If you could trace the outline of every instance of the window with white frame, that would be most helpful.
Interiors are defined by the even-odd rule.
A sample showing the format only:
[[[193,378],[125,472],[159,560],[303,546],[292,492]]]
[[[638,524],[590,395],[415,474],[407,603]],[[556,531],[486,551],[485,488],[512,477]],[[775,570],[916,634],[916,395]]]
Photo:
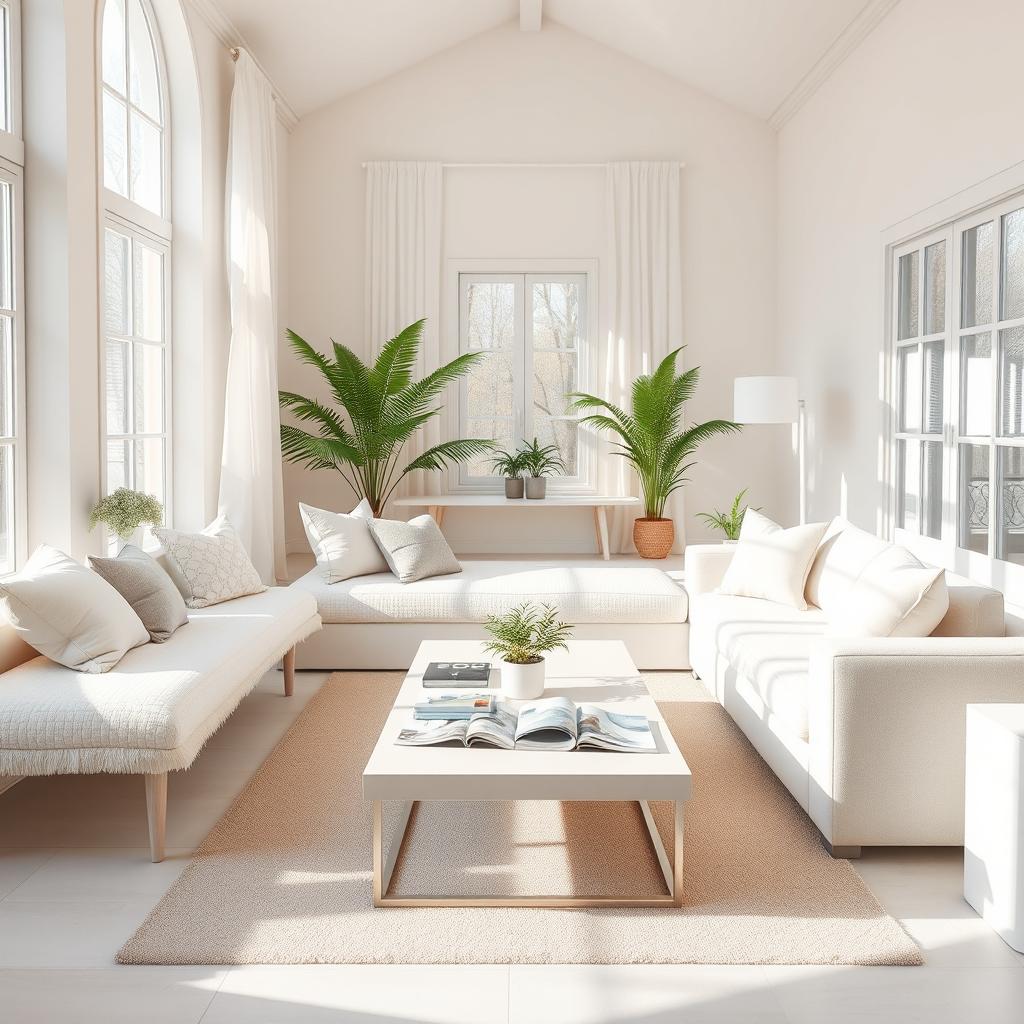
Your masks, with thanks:
[[[459,385],[459,436],[490,438],[511,451],[523,440],[538,439],[541,445],[555,445],[565,465],[564,473],[552,479],[552,487],[583,488],[589,484],[589,462],[577,415],[569,409],[567,395],[586,386],[587,359],[588,275],[584,273],[459,273],[459,335],[461,352],[487,352],[487,356]],[[460,467],[459,486],[470,489],[490,489],[498,485],[485,457]]]
[[[983,209],[893,250],[893,302],[896,528],[908,535],[929,538],[963,554],[971,570],[990,560],[1024,565],[1024,195]]]
[[[102,27],[102,138],[105,220],[103,270],[104,493],[124,486],[156,495],[169,514],[169,417],[170,401],[169,318],[171,226],[168,207],[168,168],[167,96],[158,36],[152,10],[146,0],[105,0]]]

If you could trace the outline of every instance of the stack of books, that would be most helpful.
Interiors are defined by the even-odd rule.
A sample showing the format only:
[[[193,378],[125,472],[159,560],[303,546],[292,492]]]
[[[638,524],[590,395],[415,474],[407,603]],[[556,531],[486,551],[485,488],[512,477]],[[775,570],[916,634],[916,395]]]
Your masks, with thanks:
[[[483,694],[466,694],[443,694],[431,697],[423,702],[417,703],[414,707],[414,718],[420,720],[441,720],[450,721],[468,719],[475,715],[494,713],[495,699],[493,695]]]

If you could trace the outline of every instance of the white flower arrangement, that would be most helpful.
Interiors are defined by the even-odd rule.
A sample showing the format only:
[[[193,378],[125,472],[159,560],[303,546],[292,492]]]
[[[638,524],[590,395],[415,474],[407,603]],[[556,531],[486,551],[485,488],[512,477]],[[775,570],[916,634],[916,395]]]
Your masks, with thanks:
[[[127,539],[145,522],[158,527],[163,521],[163,507],[155,496],[119,486],[115,491],[101,499],[91,511],[89,524],[90,530],[95,528],[97,524],[102,522],[121,539]]]

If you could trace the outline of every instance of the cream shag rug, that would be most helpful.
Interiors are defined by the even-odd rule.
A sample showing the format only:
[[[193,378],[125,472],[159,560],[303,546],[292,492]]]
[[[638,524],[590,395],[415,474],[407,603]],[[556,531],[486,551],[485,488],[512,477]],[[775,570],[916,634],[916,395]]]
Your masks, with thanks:
[[[193,861],[117,957],[128,964],[363,963],[501,963],[920,964],[921,953],[896,921],[886,914],[849,863],[828,857],[808,819],[724,712],[687,673],[653,674],[647,681],[694,775],[693,796],[687,805],[683,909],[373,908],[371,898],[371,808],[361,798],[361,774],[402,679],[398,673],[337,673],[329,679],[206,839]],[[419,804],[392,886],[392,892],[661,893],[665,890],[634,804],[526,803]],[[672,843],[666,805],[653,805],[666,844]]]

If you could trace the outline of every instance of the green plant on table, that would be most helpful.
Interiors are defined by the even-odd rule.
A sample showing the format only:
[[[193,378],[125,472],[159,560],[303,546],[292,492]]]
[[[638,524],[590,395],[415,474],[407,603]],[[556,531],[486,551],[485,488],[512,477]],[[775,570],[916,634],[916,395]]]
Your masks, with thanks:
[[[524,602],[502,615],[489,615],[483,626],[491,638],[484,646],[486,650],[513,664],[531,664],[542,660],[543,655],[556,649],[568,650],[567,642],[572,632],[573,626],[557,619],[558,611],[556,607],[546,604],[538,607],[531,602]]]
[[[163,507],[155,496],[123,487],[120,487],[100,500],[91,511],[89,521],[90,531],[100,523],[104,524],[121,539],[128,539],[144,522],[158,527],[163,521]]]
[[[538,478],[551,475],[557,472],[564,472],[566,467],[555,444],[541,446],[536,436],[532,442],[523,441],[519,453],[523,469],[533,478]]]
[[[524,463],[522,451],[510,452],[503,448],[495,453],[488,462],[495,474],[508,478],[518,478],[526,468]]]
[[[448,388],[488,354],[482,351],[466,353],[415,381],[413,377],[425,320],[418,320],[386,343],[373,364],[366,364],[348,347],[332,341],[333,354],[324,355],[291,330],[286,333],[298,359],[316,368],[332,396],[334,406],[292,392],[280,391],[280,404],[300,420],[316,424],[316,435],[288,423],[281,426],[282,455],[289,461],[312,469],[335,469],[360,499],[366,498],[375,516],[379,516],[398,483],[412,470],[436,470],[480,456],[494,448],[493,440],[476,438],[448,440],[432,446],[400,468],[402,449],[423,425],[442,411],[436,403]]]
[[[697,513],[698,517],[713,529],[719,530],[724,533],[727,540],[738,540],[740,533],[744,516],[750,506],[742,503],[747,491],[746,487],[736,495],[729,511],[725,512],[716,509],[713,513]],[[756,507],[754,511],[760,511],[760,507]]]

